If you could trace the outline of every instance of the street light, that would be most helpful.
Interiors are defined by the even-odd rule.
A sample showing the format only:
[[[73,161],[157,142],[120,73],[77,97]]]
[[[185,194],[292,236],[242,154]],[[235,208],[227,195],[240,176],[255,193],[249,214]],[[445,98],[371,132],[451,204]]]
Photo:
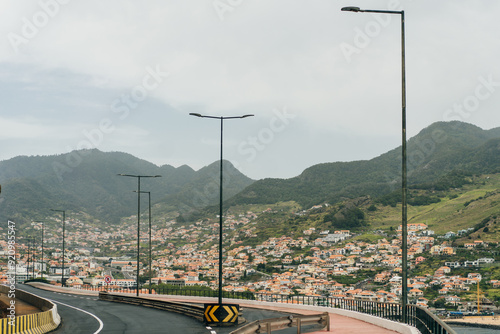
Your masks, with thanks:
[[[341,11],[378,13],[391,14],[398,14],[401,18],[401,56],[402,60],[401,64],[402,74],[402,314],[403,322],[407,323],[407,312],[406,308],[407,302],[407,157],[406,146],[407,142],[406,137],[406,89],[405,58],[405,46],[404,11],[376,10],[365,10],[355,7],[349,6],[351,7],[343,7]]]
[[[223,230],[223,181],[223,121],[227,119],[240,119],[250,117],[255,115],[251,114],[248,114],[240,116],[231,116],[227,117],[221,116],[212,116],[204,115],[197,113],[191,113],[188,115],[204,118],[220,119],[220,183],[220,199],[219,203],[220,205],[219,216],[220,220],[219,233],[219,282],[218,286],[219,290],[218,297],[218,302],[220,306],[222,303],[222,282],[223,270],[222,265],[223,259],[222,254],[223,248],[222,244]]]
[[[141,192],[140,187],[140,182],[141,178],[154,178],[161,177],[161,175],[142,175],[122,174],[116,174],[119,176],[136,177],[138,181],[138,188],[137,192],[138,196],[138,206],[137,221],[138,219],[137,226],[137,255],[136,288],[136,295],[139,296],[139,271],[140,249],[140,196]]]
[[[63,216],[63,246],[62,263],[61,282],[61,286],[64,287],[64,273],[65,255],[65,210],[62,210],[50,209],[51,211],[58,212],[62,212]]]
[[[148,214],[149,222],[149,294],[152,294],[152,289],[151,285],[152,279],[152,235],[151,214],[151,192],[149,191],[141,191],[141,193],[146,193],[148,194],[149,206],[149,216]],[[136,192],[138,191],[133,191]]]
[[[30,257],[30,252],[31,242],[31,238],[26,238],[26,240],[28,244],[27,261],[26,274],[27,272],[27,280],[29,280],[29,273]]]
[[[41,277],[43,280],[44,264],[44,224],[45,226],[44,222],[41,222],[42,226],[41,244]]]
[[[36,254],[36,238],[31,238],[32,244],[32,260],[31,258],[32,266],[32,279],[35,279],[35,272]]]
[[[41,277],[43,280],[43,266],[44,248],[44,222],[40,221],[34,222],[37,223],[41,224],[41,260]]]

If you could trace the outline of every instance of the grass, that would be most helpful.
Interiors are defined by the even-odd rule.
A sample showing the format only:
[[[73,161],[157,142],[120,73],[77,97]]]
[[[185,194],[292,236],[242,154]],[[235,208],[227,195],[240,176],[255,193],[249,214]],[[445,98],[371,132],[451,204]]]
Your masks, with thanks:
[[[359,235],[352,238],[348,239],[349,242],[358,241],[360,241],[370,243],[377,243],[377,241],[386,238],[386,237],[379,235],[368,233],[364,233],[366,234]]]
[[[252,204],[232,206],[228,211],[228,213],[235,214],[244,214],[248,212],[260,213],[268,209],[275,211],[292,212],[300,211],[301,207],[299,204],[294,201],[288,201],[286,202],[280,202],[273,204]]]
[[[460,189],[455,189],[447,192],[445,197],[438,203],[434,203],[426,206],[408,206],[408,223],[425,223],[438,234],[443,234],[449,231],[456,231],[473,226],[488,217],[497,215],[500,216],[500,178],[500,174],[486,175],[474,179],[472,184],[467,185]],[[383,207],[379,207],[377,211],[371,212],[367,215],[372,229],[383,229],[387,230],[392,226],[395,230],[401,223],[401,205],[394,207],[387,206]],[[494,233],[489,233],[488,237],[486,241],[495,241],[499,235],[495,228]]]

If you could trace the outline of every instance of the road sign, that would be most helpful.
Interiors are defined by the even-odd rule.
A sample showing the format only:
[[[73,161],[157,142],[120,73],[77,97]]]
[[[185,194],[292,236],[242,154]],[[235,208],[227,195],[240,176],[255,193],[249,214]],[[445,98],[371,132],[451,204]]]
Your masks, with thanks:
[[[204,317],[205,323],[218,326],[229,326],[238,324],[239,304],[204,304]]]
[[[111,283],[111,278],[112,280],[111,276],[105,276],[104,280],[106,284],[107,282],[107,284]]]

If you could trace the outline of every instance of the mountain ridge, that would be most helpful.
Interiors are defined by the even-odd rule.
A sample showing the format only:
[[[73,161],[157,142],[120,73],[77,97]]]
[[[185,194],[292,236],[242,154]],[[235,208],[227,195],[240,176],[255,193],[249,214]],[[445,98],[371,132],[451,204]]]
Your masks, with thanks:
[[[366,195],[376,197],[386,194],[401,187],[401,146],[372,159],[347,162],[334,162],[317,164],[306,169],[298,176],[288,179],[263,179],[255,182],[225,204],[228,206],[246,204],[268,204],[283,201],[296,201],[304,207],[308,207],[324,202],[336,202],[343,198],[350,198]],[[410,185],[435,181],[444,175],[460,169],[485,173],[497,171],[500,165],[495,165],[500,154],[482,153],[488,145],[490,151],[495,151],[495,143],[500,137],[500,128],[485,130],[467,123],[454,121],[450,122],[435,122],[407,141],[407,155],[408,181]]]
[[[0,181],[3,186],[3,199],[0,203],[0,215],[2,220],[12,217],[36,220],[43,219],[50,208],[64,207],[68,210],[84,211],[100,220],[108,220],[118,223],[122,217],[134,214],[136,206],[136,195],[132,192],[137,189],[137,178],[118,176],[118,174],[147,175],[163,175],[157,179],[141,178],[141,191],[152,191],[153,204],[164,198],[183,192],[186,199],[192,192],[204,187],[206,183],[213,183],[213,178],[205,172],[219,167],[219,160],[197,172],[188,166],[175,167],[168,165],[159,166],[123,152],[102,152],[96,149],[75,151],[65,154],[50,156],[17,157],[0,162]],[[224,161],[224,168],[232,171],[233,179],[227,186],[229,194],[234,194],[253,182],[234,168],[229,161]],[[216,203],[218,198],[207,197],[206,205]],[[195,204],[190,203],[192,210],[200,208]],[[48,203],[46,199],[51,199]]]
[[[176,167],[167,164],[160,166],[123,152],[102,152],[95,149],[75,151],[69,153],[50,156],[20,156],[0,162],[0,180],[4,190],[0,204],[0,218],[21,217],[33,220],[44,218],[50,208],[63,207],[69,210],[84,211],[97,219],[118,222],[121,218],[135,214],[137,197],[133,192],[137,187],[137,178],[116,176],[120,173],[139,175],[162,175],[161,179],[142,178],[141,191],[151,191],[153,203],[158,213],[165,214],[170,212],[173,217],[180,214],[183,221],[217,215],[219,198],[219,160],[196,171],[187,165]],[[281,202],[294,201],[304,208],[323,203],[333,203],[362,196],[382,197],[401,188],[401,146],[371,159],[346,162],[325,162],[308,167],[299,175],[290,179],[267,178],[255,181],[242,174],[229,161],[224,161],[224,208],[247,204],[271,204]],[[467,123],[454,121],[433,123],[408,140],[408,183],[411,188],[423,183],[427,188],[439,181],[443,185],[461,184],[459,179],[463,173],[494,173],[500,171],[500,128],[485,130]]]

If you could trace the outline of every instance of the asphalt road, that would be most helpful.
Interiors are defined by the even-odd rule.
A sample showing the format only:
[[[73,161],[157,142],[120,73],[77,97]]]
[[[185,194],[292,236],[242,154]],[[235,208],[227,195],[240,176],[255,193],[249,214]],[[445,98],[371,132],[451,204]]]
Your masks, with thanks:
[[[90,333],[101,334],[109,333],[148,334],[162,333],[173,334],[228,334],[236,327],[217,327],[213,328],[207,327],[201,322],[193,318],[176,313],[159,310],[151,308],[98,300],[98,296],[88,296],[54,292],[38,289],[28,285],[17,285],[18,289],[24,290],[56,303],[62,320],[61,326],[55,331],[50,333],[59,334],[86,334]],[[248,323],[255,320],[279,317],[290,315],[279,312],[247,308],[242,308],[243,314]],[[292,334],[297,333],[297,328],[288,328],[277,332],[281,334]],[[316,326],[305,326],[305,330]]]
[[[25,285],[18,285],[18,288],[56,302],[62,321],[61,327],[51,333],[60,334],[118,333],[141,334],[158,333],[181,334],[210,334],[211,330],[207,329],[204,324],[193,318],[175,313],[167,312],[150,308],[98,300],[97,296],[83,296],[50,292]]]

